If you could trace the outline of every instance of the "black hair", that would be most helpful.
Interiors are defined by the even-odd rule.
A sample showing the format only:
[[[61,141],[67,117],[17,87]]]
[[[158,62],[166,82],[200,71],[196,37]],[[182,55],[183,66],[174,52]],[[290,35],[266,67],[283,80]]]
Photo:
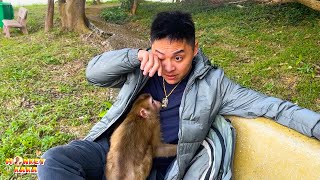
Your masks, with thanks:
[[[193,22],[191,14],[178,11],[164,11],[166,12],[161,12],[156,15],[151,25],[150,38],[152,44],[155,40],[161,40],[159,39],[167,38],[172,41],[175,40],[186,40],[187,43],[193,47],[194,47],[195,43],[195,29],[194,22]]]

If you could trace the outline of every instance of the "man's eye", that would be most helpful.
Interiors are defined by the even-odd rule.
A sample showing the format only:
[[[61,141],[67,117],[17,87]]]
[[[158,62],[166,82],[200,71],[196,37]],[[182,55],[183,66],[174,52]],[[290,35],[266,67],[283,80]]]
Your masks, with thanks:
[[[176,56],[175,59],[177,61],[181,61],[182,59],[182,57],[180,56]]]

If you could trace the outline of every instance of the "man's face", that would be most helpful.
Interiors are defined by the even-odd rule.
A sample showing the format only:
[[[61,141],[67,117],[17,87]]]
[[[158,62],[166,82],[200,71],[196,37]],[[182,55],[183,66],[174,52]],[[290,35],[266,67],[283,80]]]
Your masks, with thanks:
[[[193,57],[197,54],[198,50],[198,45],[196,42],[194,48],[190,45],[184,40],[178,41],[172,41],[166,38],[163,39],[157,40],[156,39],[153,43],[151,47],[152,49],[152,53],[156,55],[159,59],[161,63],[162,69],[162,76],[168,84],[175,84],[181,81],[188,73],[192,66],[192,61]]]

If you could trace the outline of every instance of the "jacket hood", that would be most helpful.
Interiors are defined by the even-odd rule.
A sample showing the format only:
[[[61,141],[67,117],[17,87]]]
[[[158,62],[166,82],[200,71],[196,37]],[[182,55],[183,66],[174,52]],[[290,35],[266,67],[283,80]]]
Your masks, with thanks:
[[[193,62],[192,62],[194,67],[194,71],[192,77],[198,77],[202,78],[211,68],[213,68],[211,63],[209,59],[205,56],[200,48],[199,49],[197,55],[193,58]]]

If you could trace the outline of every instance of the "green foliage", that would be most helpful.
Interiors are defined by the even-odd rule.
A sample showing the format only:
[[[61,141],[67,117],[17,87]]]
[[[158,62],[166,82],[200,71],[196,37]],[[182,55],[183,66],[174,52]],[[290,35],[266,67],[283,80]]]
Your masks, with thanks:
[[[120,8],[121,7],[124,11],[130,12],[133,4],[134,2],[134,0],[119,0],[121,4]],[[138,3],[140,3],[144,1],[145,0],[138,0]]]
[[[131,8],[133,3],[133,0],[119,0],[121,3],[121,8],[126,11],[130,11]]]
[[[126,22],[129,18],[129,16],[127,12],[125,12],[123,8],[119,7],[113,7],[111,8],[107,8],[102,11],[100,16],[106,21],[109,22],[118,24],[122,24]]]

